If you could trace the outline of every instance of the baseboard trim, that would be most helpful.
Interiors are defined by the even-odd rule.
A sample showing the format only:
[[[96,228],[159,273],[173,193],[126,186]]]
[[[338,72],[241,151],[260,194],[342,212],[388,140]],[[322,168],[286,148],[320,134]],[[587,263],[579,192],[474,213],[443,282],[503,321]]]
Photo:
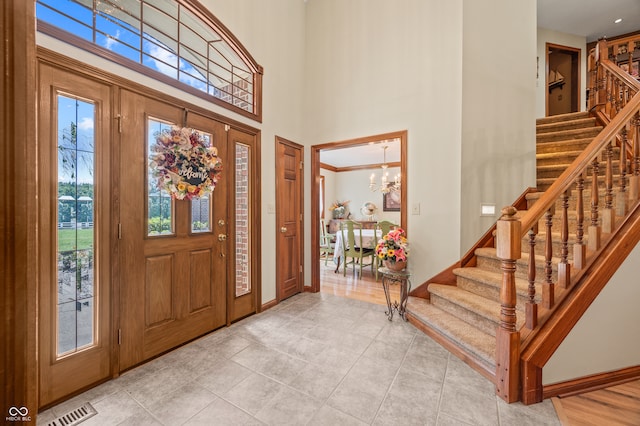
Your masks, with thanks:
[[[278,303],[276,299],[274,299],[270,301],[262,304],[260,312],[263,312],[271,308],[275,307]]]
[[[553,397],[557,397],[561,398],[614,386],[638,379],[640,378],[640,366],[630,367],[610,372],[596,374],[568,381],[543,386],[543,398],[545,399]]]

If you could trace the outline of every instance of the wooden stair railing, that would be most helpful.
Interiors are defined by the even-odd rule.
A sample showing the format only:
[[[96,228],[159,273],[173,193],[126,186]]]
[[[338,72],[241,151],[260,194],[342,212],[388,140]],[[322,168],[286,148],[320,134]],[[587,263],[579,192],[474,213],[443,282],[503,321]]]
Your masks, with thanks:
[[[545,341],[533,350],[527,348],[563,300],[570,295],[580,281],[590,277],[583,272],[597,261],[604,244],[609,245],[624,226],[628,225],[630,214],[637,214],[638,190],[640,182],[640,83],[607,59],[605,41],[595,49],[601,53],[589,62],[598,68],[590,74],[597,77],[590,93],[591,111],[608,124],[580,155],[521,217],[517,219],[515,207],[505,208],[496,228],[496,250],[502,262],[503,279],[500,295],[501,307],[496,354],[496,393],[506,401],[513,402],[521,399],[525,404],[540,402],[542,398],[542,368],[565,336],[554,335],[551,341]],[[529,265],[529,301],[525,310],[525,326],[520,330],[516,330],[515,291],[515,261],[520,258],[521,241],[527,234],[530,242]],[[545,225],[545,277],[542,287],[542,306],[535,306],[535,241],[541,219]],[[561,251],[557,277],[552,277],[552,224],[556,206],[561,206],[561,230],[560,235]],[[615,209],[613,203],[614,184],[613,173],[613,144],[621,146],[618,187],[614,190],[619,194]],[[574,184],[577,190],[576,217],[575,229],[569,229],[568,212],[568,198]],[[562,324],[563,333],[568,333],[591,302],[573,305],[573,309],[581,311],[572,317],[573,324]],[[590,182],[590,221],[585,225],[583,191]],[[577,235],[573,250],[573,265],[568,260],[569,247],[568,237],[570,233]],[[630,160],[630,177],[625,173]],[[529,349],[526,359],[520,355]],[[601,182],[604,182],[604,191],[601,195]],[[599,205],[602,197],[604,202],[604,209]],[[583,241],[585,229],[587,242]]]

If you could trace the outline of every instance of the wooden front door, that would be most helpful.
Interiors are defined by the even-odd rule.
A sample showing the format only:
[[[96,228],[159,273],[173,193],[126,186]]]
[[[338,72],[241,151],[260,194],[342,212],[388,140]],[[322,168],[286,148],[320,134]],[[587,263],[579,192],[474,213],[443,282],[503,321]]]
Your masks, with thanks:
[[[277,239],[276,243],[277,263],[277,297],[278,301],[285,299],[303,290],[303,269],[302,265],[303,253],[302,229],[303,217],[303,184],[302,180],[303,170],[303,148],[299,145],[281,138],[277,138],[276,173],[277,221]]]
[[[229,174],[225,171],[215,190],[207,199],[173,200],[167,191],[158,189],[149,169],[149,152],[157,133],[173,125],[182,126],[186,113],[182,108],[126,90],[121,90],[120,195],[120,331],[120,371],[124,370],[221,326],[226,322],[226,288],[229,265],[228,232],[227,201]],[[196,129],[217,148],[219,157],[229,165],[225,124],[189,112],[185,125]]]
[[[39,217],[38,245],[40,254],[39,263],[38,345],[39,349],[39,407],[48,405],[72,393],[109,377],[111,373],[111,351],[113,339],[111,324],[111,248],[110,243],[111,225],[111,182],[112,90],[110,86],[40,62],[39,66],[38,121],[39,144],[29,141],[23,141],[39,153],[38,164],[23,164],[22,167],[38,167]]]

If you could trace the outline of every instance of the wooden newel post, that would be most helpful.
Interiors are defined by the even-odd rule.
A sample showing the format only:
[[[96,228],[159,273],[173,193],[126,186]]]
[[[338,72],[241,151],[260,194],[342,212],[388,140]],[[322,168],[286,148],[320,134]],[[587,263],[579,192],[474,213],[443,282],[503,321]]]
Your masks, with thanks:
[[[502,280],[500,295],[501,306],[499,327],[497,331],[496,358],[496,393],[505,401],[511,403],[519,400],[519,371],[520,335],[516,327],[516,291],[515,280],[516,260],[521,257],[521,223],[515,216],[517,211],[514,207],[509,206],[502,209],[502,216],[497,222],[496,245],[497,257],[501,260]]]

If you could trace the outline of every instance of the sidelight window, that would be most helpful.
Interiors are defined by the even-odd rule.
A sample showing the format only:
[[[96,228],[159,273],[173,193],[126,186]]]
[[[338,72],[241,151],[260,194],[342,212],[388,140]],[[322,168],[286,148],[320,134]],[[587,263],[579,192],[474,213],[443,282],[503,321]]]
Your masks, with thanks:
[[[64,356],[92,346],[96,340],[96,310],[98,293],[95,270],[95,231],[96,227],[94,212],[95,186],[94,176],[95,164],[94,135],[95,106],[93,102],[66,95],[58,94],[57,99],[57,151],[58,155],[57,210],[57,356]]]

